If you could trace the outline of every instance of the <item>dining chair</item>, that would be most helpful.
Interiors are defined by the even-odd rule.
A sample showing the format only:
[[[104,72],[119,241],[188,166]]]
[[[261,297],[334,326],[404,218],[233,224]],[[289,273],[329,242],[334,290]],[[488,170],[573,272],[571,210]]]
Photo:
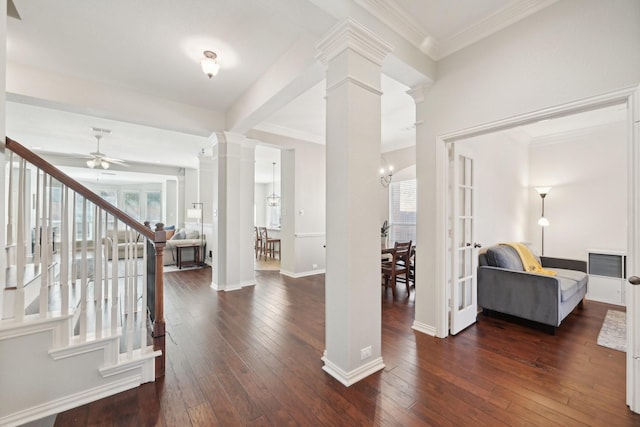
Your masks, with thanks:
[[[262,241],[262,251],[265,255],[265,261],[269,253],[272,258],[275,258],[275,253],[277,252],[279,258],[280,256],[281,244],[281,240],[278,238],[270,238],[268,235],[268,231],[266,227],[260,227],[260,234]],[[276,244],[278,248],[276,252],[276,250]]]
[[[263,244],[260,231],[258,227],[254,226],[254,249],[256,258],[257,260],[262,253],[263,245]]]
[[[409,278],[410,280],[409,256],[411,246],[410,241],[408,246],[396,244],[393,251],[391,260],[381,264],[381,271],[384,282],[385,292],[387,288],[391,288],[394,299],[395,297],[395,290],[398,279],[401,279],[406,285],[407,293],[407,297],[409,297],[410,289]],[[400,277],[404,274],[404,278]]]

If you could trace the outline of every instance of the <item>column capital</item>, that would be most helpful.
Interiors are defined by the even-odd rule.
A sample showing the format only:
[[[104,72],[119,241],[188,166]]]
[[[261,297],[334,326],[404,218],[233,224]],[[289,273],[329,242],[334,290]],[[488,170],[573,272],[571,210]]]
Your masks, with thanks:
[[[433,82],[424,82],[414,86],[409,90],[406,93],[411,96],[416,104],[424,102],[426,93],[432,86]]]
[[[372,62],[380,66],[387,55],[393,50],[393,46],[388,43],[358,22],[350,18],[349,17],[334,27],[321,39],[315,45],[317,51],[316,57],[325,67],[336,56],[345,50],[351,49]]]

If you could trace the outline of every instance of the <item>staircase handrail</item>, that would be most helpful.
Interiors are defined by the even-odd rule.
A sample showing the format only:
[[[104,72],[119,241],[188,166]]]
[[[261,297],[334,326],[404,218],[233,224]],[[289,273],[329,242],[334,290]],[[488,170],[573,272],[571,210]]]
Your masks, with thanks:
[[[66,186],[109,213],[147,238],[155,243],[162,243],[166,241],[166,232],[157,233],[136,220],[123,211],[119,209],[103,199],[91,190],[69,176],[56,167],[11,138],[6,137],[5,147],[45,172]]]

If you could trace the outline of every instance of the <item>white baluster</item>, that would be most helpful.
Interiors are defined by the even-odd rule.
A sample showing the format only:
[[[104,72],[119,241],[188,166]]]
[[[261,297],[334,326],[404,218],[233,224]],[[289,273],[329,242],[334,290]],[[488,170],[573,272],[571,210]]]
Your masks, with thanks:
[[[126,341],[127,355],[128,359],[131,359],[133,354],[134,322],[134,307],[135,303],[134,282],[133,272],[134,270],[133,265],[134,261],[133,256],[133,249],[135,242],[134,237],[134,230],[129,227],[127,235],[128,240],[127,242],[128,262],[129,268],[126,276],[127,290],[127,331],[126,333],[127,337]]]
[[[102,225],[102,214],[97,205],[95,205],[94,216],[95,221],[94,232],[94,293],[95,315],[95,334],[96,338],[102,337],[103,319],[102,273],[102,257],[100,256],[99,245],[101,245]]]
[[[25,312],[25,297],[24,288],[25,282],[24,277],[26,264],[25,253],[25,216],[26,212],[25,205],[25,165],[26,163],[24,159],[20,159],[19,163],[18,182],[17,216],[16,243],[16,291],[14,311],[16,320],[23,320]]]
[[[81,254],[81,279],[80,283],[81,289],[80,312],[80,335],[83,340],[86,340],[87,332],[87,287],[88,283],[87,252],[87,237],[88,232],[87,217],[87,201],[85,197],[83,197],[82,214],[82,231]]]
[[[49,268],[51,261],[48,249],[49,235],[47,228],[47,217],[51,215],[49,210],[51,206],[49,203],[50,194],[47,190],[47,175],[43,175],[42,182],[42,218],[40,236],[41,242],[39,250],[40,254],[40,298],[39,302],[40,314],[42,316],[46,316],[48,304],[47,288],[49,281]]]
[[[51,266],[53,259],[53,206],[52,202],[53,188],[53,177],[49,175],[49,181],[48,210],[48,217],[47,230],[48,236],[46,249],[48,253],[48,258],[49,262],[46,266]],[[53,274],[49,274],[49,284],[52,284],[53,278]]]
[[[34,238],[33,261],[34,265],[40,264],[41,234],[40,201],[41,194],[40,191],[41,184],[40,179],[40,170],[36,168],[36,180],[35,217]]]
[[[70,250],[69,239],[69,190],[67,186],[62,186],[61,193],[62,206],[61,221],[61,234],[60,238],[61,244],[60,253],[60,281],[61,303],[61,315],[68,315],[69,311],[69,254]]]
[[[8,184],[7,219],[6,238],[7,245],[11,245],[14,243],[13,240],[13,174],[14,170],[13,163],[13,157],[14,153],[10,151],[8,163],[9,167]]]
[[[143,243],[142,279],[142,298],[140,314],[140,339],[141,351],[146,347],[147,333],[147,288],[148,284],[147,271],[147,241],[145,237],[142,237]]]
[[[112,262],[112,284],[111,307],[111,331],[114,335],[117,331],[118,307],[119,302],[118,277],[118,220],[114,217],[114,227],[112,235],[111,251],[112,257],[111,264]]]
[[[71,283],[76,284],[78,277],[77,265],[76,252],[77,254],[76,241],[77,232],[76,228],[77,202],[77,194],[74,190],[72,201],[72,213],[71,217],[72,225],[72,230],[70,243],[71,245]]]

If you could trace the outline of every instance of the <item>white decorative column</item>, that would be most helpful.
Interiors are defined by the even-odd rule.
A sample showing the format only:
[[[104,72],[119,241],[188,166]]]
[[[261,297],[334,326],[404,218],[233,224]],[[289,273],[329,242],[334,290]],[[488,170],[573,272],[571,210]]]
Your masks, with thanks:
[[[318,59],[327,67],[326,126],[327,181],[326,224],[326,344],[323,369],[343,384],[348,386],[385,367],[381,355],[381,291],[379,221],[379,172],[381,133],[381,64],[392,47],[354,20],[347,20],[333,28],[316,46]]]
[[[212,211],[213,237],[208,245],[212,251],[212,287],[217,290],[231,291],[255,284],[253,245],[254,177],[255,143],[240,135],[228,133],[216,133],[212,137],[213,152],[211,166],[213,182],[212,189]]]
[[[445,232],[440,229],[442,219],[440,215],[444,215],[445,195],[438,194],[437,185],[441,168],[441,153],[436,145],[436,138],[431,134],[433,126],[427,126],[428,107],[425,101],[426,95],[432,86],[432,82],[425,82],[414,87],[407,92],[414,99],[416,106],[416,175],[419,191],[417,211],[417,234],[420,248],[416,253],[416,289],[415,316],[412,329],[432,336],[443,337],[448,336],[448,320],[446,288],[435,284],[443,283],[446,279],[442,259],[447,254],[438,252],[440,247],[445,247]]]

